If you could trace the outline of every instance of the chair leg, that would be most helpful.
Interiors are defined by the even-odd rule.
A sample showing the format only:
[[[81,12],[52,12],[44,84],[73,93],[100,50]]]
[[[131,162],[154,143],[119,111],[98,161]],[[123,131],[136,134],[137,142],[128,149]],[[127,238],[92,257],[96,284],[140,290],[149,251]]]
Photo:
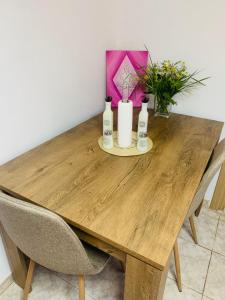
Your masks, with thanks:
[[[85,300],[85,279],[83,275],[79,275],[78,280],[79,278],[79,300]]]
[[[34,269],[35,269],[35,265],[36,265],[34,261],[30,259],[29,266],[28,270],[27,275],[25,286],[23,293],[23,300],[27,300],[28,299],[28,295],[30,291],[33,277]]]
[[[190,224],[192,233],[193,239],[196,244],[198,244],[197,235],[195,226],[194,221],[194,219],[192,215],[189,219]]]
[[[195,216],[198,217],[201,211],[204,201],[203,199],[201,203],[195,212]]]
[[[182,291],[182,286],[181,275],[180,262],[179,251],[177,239],[174,246],[174,257],[175,261],[176,275],[178,289],[181,293]]]

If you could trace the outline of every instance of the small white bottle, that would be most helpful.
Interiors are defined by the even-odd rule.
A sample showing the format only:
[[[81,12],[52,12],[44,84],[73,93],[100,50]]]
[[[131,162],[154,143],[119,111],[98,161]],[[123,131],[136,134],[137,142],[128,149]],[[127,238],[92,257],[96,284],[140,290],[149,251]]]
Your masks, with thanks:
[[[106,97],[105,102],[105,110],[103,114],[103,147],[107,149],[109,149],[113,148],[113,113],[111,109],[111,107],[112,97]]]
[[[142,108],[140,113],[139,114],[138,124],[137,143],[137,147],[138,151],[144,152],[145,151],[148,149],[148,141],[147,137],[148,123],[148,109],[147,111],[148,105],[148,98],[144,98],[144,99],[142,102]]]

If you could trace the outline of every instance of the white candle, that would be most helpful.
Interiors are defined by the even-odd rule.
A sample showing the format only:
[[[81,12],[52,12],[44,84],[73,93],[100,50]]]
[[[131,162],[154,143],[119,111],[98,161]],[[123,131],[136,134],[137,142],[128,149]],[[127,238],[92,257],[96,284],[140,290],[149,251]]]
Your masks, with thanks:
[[[127,148],[131,146],[132,142],[132,133],[133,113],[133,105],[132,101],[128,100],[125,103],[125,100],[120,100],[118,104],[118,143],[119,147],[123,148]]]

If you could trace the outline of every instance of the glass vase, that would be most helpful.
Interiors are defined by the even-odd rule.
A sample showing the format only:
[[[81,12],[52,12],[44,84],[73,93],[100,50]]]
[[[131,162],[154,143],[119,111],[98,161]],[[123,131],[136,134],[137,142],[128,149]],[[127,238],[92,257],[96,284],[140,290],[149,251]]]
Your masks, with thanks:
[[[168,100],[155,95],[154,100],[154,114],[157,118],[157,116],[168,118],[169,118],[171,113],[172,105],[171,103],[168,103]]]
[[[154,109],[154,95],[150,93],[145,92],[144,95],[144,97],[148,99],[149,100],[148,104],[148,108],[153,109]]]

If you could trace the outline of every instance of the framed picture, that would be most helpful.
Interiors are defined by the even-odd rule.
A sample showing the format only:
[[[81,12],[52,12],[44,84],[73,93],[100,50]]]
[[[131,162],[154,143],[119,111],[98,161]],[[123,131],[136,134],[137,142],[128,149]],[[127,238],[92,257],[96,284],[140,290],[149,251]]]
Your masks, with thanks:
[[[140,107],[144,96],[143,88],[138,85],[137,80],[137,71],[142,68],[147,66],[148,56],[148,51],[126,51],[110,50],[106,50],[106,95],[112,97],[112,106],[117,107],[119,100],[124,99],[129,99],[133,101],[134,107]]]

